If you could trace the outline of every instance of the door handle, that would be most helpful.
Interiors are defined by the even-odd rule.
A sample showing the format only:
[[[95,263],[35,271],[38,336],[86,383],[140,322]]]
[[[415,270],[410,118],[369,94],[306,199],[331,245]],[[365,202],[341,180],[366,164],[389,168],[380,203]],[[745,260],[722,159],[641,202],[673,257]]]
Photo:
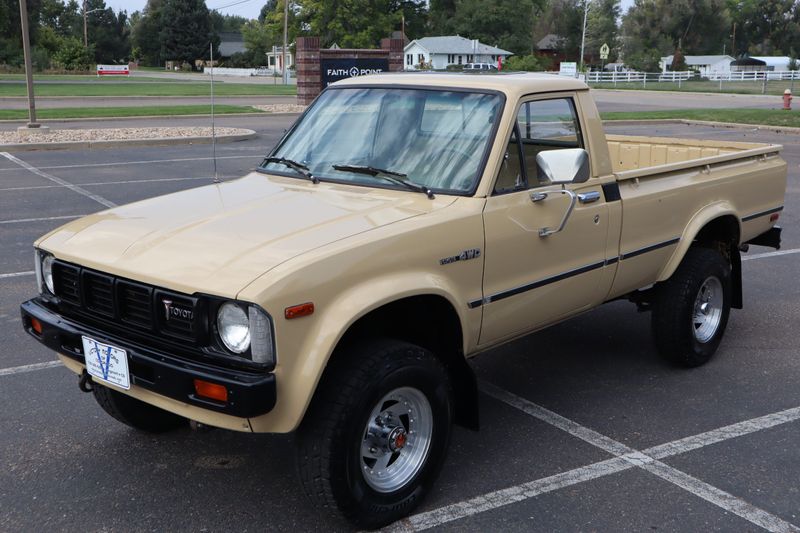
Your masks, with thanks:
[[[580,202],[584,204],[596,202],[600,199],[600,191],[589,191],[591,192],[581,193],[577,195]]]
[[[535,192],[530,194],[531,201],[535,203],[540,202],[548,198],[548,193],[544,192]]]

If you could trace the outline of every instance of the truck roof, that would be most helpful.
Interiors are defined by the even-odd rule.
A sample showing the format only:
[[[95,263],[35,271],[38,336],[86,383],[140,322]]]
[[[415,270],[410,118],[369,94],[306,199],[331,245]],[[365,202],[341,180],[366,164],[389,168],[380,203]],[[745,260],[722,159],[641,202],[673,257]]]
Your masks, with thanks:
[[[588,90],[588,86],[583,82],[570,77],[556,75],[524,72],[501,72],[492,73],[474,73],[410,72],[398,72],[375,74],[348,78],[334,83],[336,87],[347,86],[380,85],[397,85],[421,87],[442,87],[467,88],[499,91],[511,96],[516,96],[533,93],[563,91]]]

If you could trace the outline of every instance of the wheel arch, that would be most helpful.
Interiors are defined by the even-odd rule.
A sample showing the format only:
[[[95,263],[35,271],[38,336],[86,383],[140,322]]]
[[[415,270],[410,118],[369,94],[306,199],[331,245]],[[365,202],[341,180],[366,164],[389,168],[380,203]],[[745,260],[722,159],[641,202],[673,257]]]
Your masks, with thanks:
[[[390,338],[405,341],[422,347],[430,351],[443,363],[451,378],[454,392],[454,419],[457,424],[473,429],[478,429],[478,394],[476,378],[464,355],[464,331],[461,319],[452,303],[441,294],[423,293],[396,299],[369,310],[351,323],[337,343],[326,366],[330,366],[347,351],[348,346],[366,338]]]
[[[670,278],[683,260],[689,249],[693,246],[699,246],[718,249],[731,263],[732,300],[732,308],[742,308],[742,292],[741,259],[739,249],[741,234],[741,221],[733,207],[728,202],[721,202],[707,206],[696,214],[685,228],[678,247],[658,276],[657,281],[661,282]]]

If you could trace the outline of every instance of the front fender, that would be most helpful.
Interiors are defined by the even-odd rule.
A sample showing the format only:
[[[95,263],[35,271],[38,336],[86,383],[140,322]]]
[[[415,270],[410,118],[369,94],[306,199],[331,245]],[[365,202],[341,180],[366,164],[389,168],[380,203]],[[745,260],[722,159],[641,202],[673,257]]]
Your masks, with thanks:
[[[735,208],[727,201],[720,201],[705,206],[694,215],[684,229],[679,244],[668,261],[658,274],[657,281],[664,281],[670,278],[681,262],[697,236],[704,227],[714,220],[724,216],[732,215],[735,218],[739,227],[739,235],[741,235],[741,221]]]
[[[275,408],[269,413],[250,420],[254,432],[290,432],[298,427],[306,411],[329,360],[339,342],[351,326],[368,313],[389,303],[412,296],[433,295],[445,298],[456,311],[464,333],[464,349],[476,341],[480,324],[480,310],[470,310],[466,304],[467,298],[459,295],[459,291],[449,279],[430,272],[410,270],[367,279],[358,284],[347,287],[327,301],[315,303],[316,312],[312,316],[288,321],[276,316],[276,335],[278,346],[278,364],[275,370],[277,384],[277,399]]]

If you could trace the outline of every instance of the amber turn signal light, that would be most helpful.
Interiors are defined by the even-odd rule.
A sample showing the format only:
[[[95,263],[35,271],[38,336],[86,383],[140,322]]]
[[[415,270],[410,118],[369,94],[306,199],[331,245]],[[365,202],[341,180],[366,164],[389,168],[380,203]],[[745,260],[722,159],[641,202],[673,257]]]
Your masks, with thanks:
[[[306,316],[310,315],[314,313],[314,305],[311,301],[307,303],[301,304],[289,307],[285,309],[285,317],[287,320]]]
[[[194,379],[194,385],[196,393],[198,396],[222,402],[227,402],[228,396],[226,387],[222,385],[212,383],[197,379]]]
[[[32,330],[39,335],[43,334],[42,333],[42,326],[39,320],[35,318],[31,317],[30,320]]]

